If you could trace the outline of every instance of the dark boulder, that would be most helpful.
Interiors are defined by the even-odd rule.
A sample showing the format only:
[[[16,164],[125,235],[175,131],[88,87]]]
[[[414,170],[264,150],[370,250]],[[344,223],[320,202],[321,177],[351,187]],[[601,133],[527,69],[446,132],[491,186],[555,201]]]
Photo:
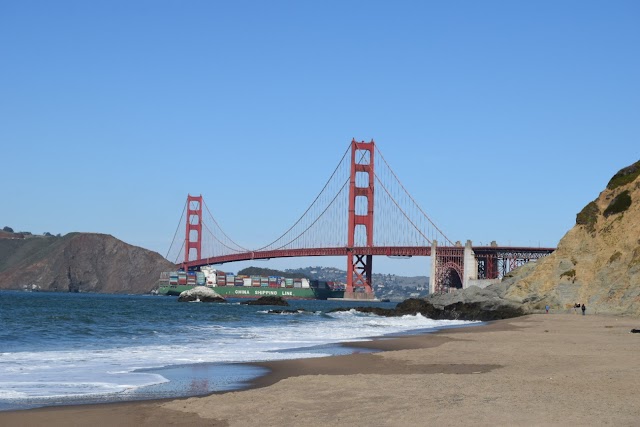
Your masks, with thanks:
[[[389,317],[420,314],[431,319],[438,320],[456,320],[479,321],[487,321],[517,317],[525,314],[521,308],[506,304],[487,304],[479,302],[458,302],[447,305],[443,307],[437,307],[427,300],[414,298],[410,298],[400,303],[393,309],[386,309],[378,307],[364,307],[342,308],[335,309],[330,311],[331,312],[355,310],[364,313],[369,313]]]
[[[298,314],[306,312],[306,310],[302,309],[279,309],[275,310],[268,310],[267,313],[270,314]]]
[[[333,309],[328,311],[328,313],[337,312],[341,312],[353,310],[363,313],[368,313],[383,316],[391,317],[396,315],[394,309],[388,309],[377,307],[347,307],[343,308],[339,308]]]
[[[281,297],[275,296],[263,296],[259,298],[260,299],[243,302],[240,304],[251,305],[260,305],[281,306],[289,306],[288,302]]]
[[[395,308],[391,309],[383,308],[374,306],[337,308],[329,311],[330,312],[338,312],[354,310],[362,313],[366,313],[389,317],[408,315],[413,315],[420,313],[425,316],[434,319],[439,317],[433,317],[438,315],[438,310],[430,303],[423,299],[411,298],[398,304]]]
[[[439,318],[439,311],[434,305],[427,301],[423,299],[415,298],[410,298],[403,301],[396,306],[395,311],[397,316],[408,315],[414,315],[420,313],[424,316],[433,319]]]
[[[506,304],[499,305],[495,305],[490,308],[479,302],[457,302],[446,306],[440,312],[438,319],[463,320],[488,321],[518,317],[525,314],[521,308]]]

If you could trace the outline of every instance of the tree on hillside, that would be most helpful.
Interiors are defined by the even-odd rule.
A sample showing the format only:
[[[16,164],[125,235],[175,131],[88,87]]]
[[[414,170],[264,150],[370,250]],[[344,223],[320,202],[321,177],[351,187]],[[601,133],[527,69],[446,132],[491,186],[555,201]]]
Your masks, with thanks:
[[[4,232],[13,233],[14,231],[11,227],[5,226],[3,229]]]

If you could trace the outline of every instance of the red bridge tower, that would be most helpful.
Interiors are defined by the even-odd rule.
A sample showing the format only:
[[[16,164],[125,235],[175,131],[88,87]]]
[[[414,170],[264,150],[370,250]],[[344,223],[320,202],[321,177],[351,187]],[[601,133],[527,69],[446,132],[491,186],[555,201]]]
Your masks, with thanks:
[[[373,296],[372,281],[372,255],[360,254],[354,249],[356,242],[356,231],[363,230],[366,235],[366,247],[373,247],[374,183],[374,160],[375,144],[372,139],[370,143],[358,142],[353,139],[351,143],[351,165],[349,195],[348,240],[347,280],[345,297],[357,297],[361,294],[355,294],[356,288],[364,288],[365,298]],[[359,245],[362,240],[361,236],[357,241]],[[366,181],[367,185],[362,186]]]
[[[190,258],[191,249],[195,249],[196,253],[196,257],[193,259],[200,260],[201,258],[202,236],[202,195],[198,196],[194,196],[188,195],[187,202],[187,217],[186,226],[185,249],[185,256],[184,260],[185,264],[189,262]]]

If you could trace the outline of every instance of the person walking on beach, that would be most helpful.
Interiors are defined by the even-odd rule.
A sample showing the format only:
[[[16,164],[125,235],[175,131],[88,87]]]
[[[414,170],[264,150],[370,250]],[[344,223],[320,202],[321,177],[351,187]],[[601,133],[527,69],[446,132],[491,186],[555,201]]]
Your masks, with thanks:
[[[582,314],[584,317],[586,309],[586,308],[584,304],[581,305]]]
[[[545,307],[546,312],[548,315],[550,307],[548,304],[547,304]]]

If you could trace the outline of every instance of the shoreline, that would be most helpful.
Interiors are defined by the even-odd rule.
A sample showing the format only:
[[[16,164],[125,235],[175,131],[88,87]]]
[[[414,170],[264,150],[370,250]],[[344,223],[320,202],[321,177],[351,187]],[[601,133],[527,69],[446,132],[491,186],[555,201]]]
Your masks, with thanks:
[[[141,387],[129,392],[125,398],[124,394],[108,395],[92,395],[73,398],[61,397],[57,399],[55,403],[48,402],[40,404],[35,401],[24,405],[35,405],[31,407],[1,409],[0,414],[11,412],[22,412],[49,408],[80,407],[122,404],[160,402],[198,397],[204,397],[216,394],[247,390],[258,387],[254,384],[263,384],[262,378],[272,373],[271,363],[286,362],[298,360],[331,358],[336,357],[347,356],[358,353],[373,353],[384,351],[384,345],[380,346],[373,344],[378,341],[409,337],[427,334],[433,334],[443,330],[461,328],[476,327],[487,323],[485,322],[472,322],[474,323],[447,325],[401,332],[393,332],[386,335],[363,337],[361,341],[347,341],[315,345],[310,347],[296,347],[277,351],[282,353],[299,352],[311,353],[318,351],[322,356],[310,357],[274,359],[269,361],[233,362],[208,362],[180,365],[170,365],[157,368],[145,368],[134,371],[152,373],[164,376],[169,381]],[[220,389],[205,391],[191,391],[192,395],[181,393],[180,383],[185,383],[184,379],[167,377],[165,371],[184,371],[182,377],[186,378],[190,377],[189,372],[194,369],[199,370],[202,376],[202,370],[225,370],[224,375],[216,374],[218,381],[227,374],[228,370],[237,370],[236,374],[230,376],[232,385],[226,388],[219,384]],[[205,382],[212,379],[206,376],[197,378],[198,383]],[[173,390],[164,392],[152,391],[159,388]],[[174,386],[168,385],[175,382]]]
[[[559,425],[574,422],[593,424],[633,425],[640,416],[640,404],[633,398],[640,375],[636,360],[640,350],[640,339],[628,331],[640,325],[638,318],[597,315],[585,316],[566,314],[533,314],[469,327],[441,329],[435,332],[346,343],[350,347],[378,350],[377,352],[304,359],[290,359],[249,364],[269,369],[267,373],[251,381],[242,390],[221,392],[199,397],[52,407],[0,412],[0,425],[91,425],[95,426],[172,424],[179,425],[324,425],[331,423],[362,425],[404,425],[424,422],[425,418],[448,425],[465,424],[463,416],[472,416],[475,424],[486,425],[504,423],[520,425],[543,424]]]
[[[314,356],[240,362],[206,362],[137,369],[132,372],[149,373],[161,375],[168,381],[160,383],[144,386],[129,391],[116,394],[94,395],[75,397],[66,397],[35,399],[21,403],[23,407],[12,407],[0,409],[0,414],[10,412],[19,412],[50,408],[67,407],[85,407],[92,405],[138,403],[185,399],[193,397],[204,397],[215,394],[247,390],[255,387],[253,383],[261,383],[261,378],[271,373],[270,362],[285,362],[299,360],[346,356],[361,352],[373,353],[385,350],[374,343],[378,341],[427,334],[433,334],[443,330],[459,328],[477,327],[487,322],[471,322],[464,324],[442,325],[434,327],[367,337],[361,337],[362,341],[348,341],[320,344],[308,347],[294,347],[276,351],[276,353],[321,353],[321,356]],[[214,389],[205,390],[214,383]]]
[[[315,358],[287,359],[249,363],[249,365],[256,366],[267,369],[267,373],[249,381],[245,387],[237,392],[268,387],[286,378],[297,377],[307,375],[348,375],[372,373],[372,369],[368,367],[367,361],[371,360],[373,356],[383,352],[392,351],[422,349],[436,347],[450,341],[448,338],[438,337],[438,334],[452,333],[456,330],[465,331],[471,329],[489,327],[500,328],[504,327],[501,323],[497,326],[492,325],[497,322],[503,322],[510,319],[459,326],[443,327],[417,334],[408,334],[374,337],[367,341],[342,342],[340,346],[356,349],[360,348],[364,350],[362,353],[354,352],[350,354],[328,356]],[[427,341],[424,337],[432,337]]]
[[[338,354],[307,358],[235,363],[223,363],[219,365],[234,365],[264,369],[265,372],[248,381],[244,381],[242,386],[232,390],[221,390],[194,396],[123,400],[124,401],[107,401],[96,403],[76,403],[42,406],[40,407],[0,411],[0,425],[3,424],[3,415],[7,415],[12,420],[17,415],[29,413],[40,413],[45,414],[67,412],[75,414],[84,413],[89,410],[97,410],[108,409],[129,412],[130,406],[145,405],[158,405],[173,401],[178,401],[193,398],[204,398],[209,396],[250,390],[265,387],[275,383],[286,377],[304,375],[308,370],[306,361],[312,360],[316,361],[323,360],[322,366],[332,366],[333,362],[324,363],[324,359],[339,359],[335,362],[340,363],[341,358],[403,349],[422,348],[422,346],[415,347],[415,338],[427,335],[435,335],[441,332],[459,329],[476,328],[487,326],[493,322],[480,322],[463,325],[454,325],[435,328],[418,333],[394,333],[387,335],[368,337],[366,341],[348,341],[336,343],[330,345],[352,350],[347,354]],[[203,365],[218,365],[217,363],[211,364],[207,363]],[[358,349],[362,349],[363,353],[358,353]],[[148,369],[154,373],[157,369]]]

